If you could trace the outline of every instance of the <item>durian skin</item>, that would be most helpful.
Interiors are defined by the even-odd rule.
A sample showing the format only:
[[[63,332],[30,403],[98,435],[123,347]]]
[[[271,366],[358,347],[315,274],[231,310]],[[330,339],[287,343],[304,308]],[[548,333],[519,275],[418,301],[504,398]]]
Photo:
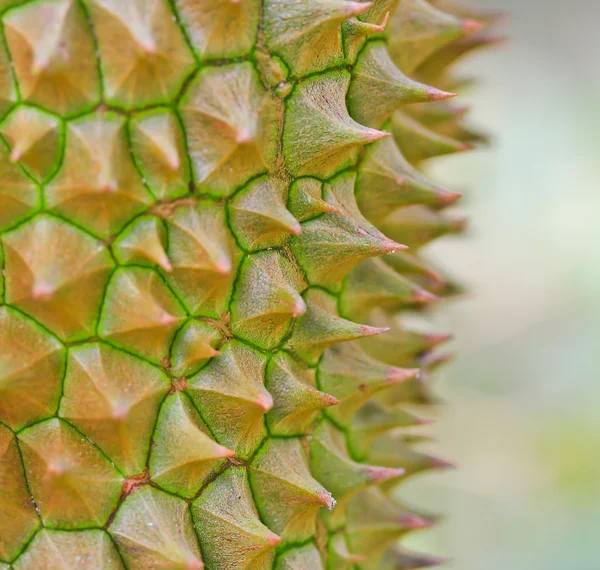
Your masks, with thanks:
[[[448,358],[435,348],[450,336],[401,329],[395,317],[405,310],[422,311],[457,288],[420,254],[427,241],[464,227],[443,212],[459,195],[431,185],[416,171],[423,159],[468,149],[474,138],[460,123],[464,113],[447,100],[454,84],[449,66],[462,53],[489,43],[482,28],[494,18],[461,2],[413,0],[0,0],[0,270],[0,570],[350,570],[397,570],[437,565],[437,559],[409,552],[396,544],[406,533],[431,526],[435,518],[412,511],[392,498],[393,489],[409,474],[450,465],[412,448],[422,439],[404,431],[428,422],[410,406],[434,401],[429,375]],[[385,536],[387,550],[372,536]]]

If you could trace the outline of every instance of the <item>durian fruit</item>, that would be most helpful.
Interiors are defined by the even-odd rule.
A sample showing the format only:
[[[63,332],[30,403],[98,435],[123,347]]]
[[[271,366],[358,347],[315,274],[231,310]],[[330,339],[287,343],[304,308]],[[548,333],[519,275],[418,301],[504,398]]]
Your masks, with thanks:
[[[460,231],[465,223],[445,211],[460,195],[431,183],[420,171],[422,160],[471,148],[478,136],[461,124],[464,110],[448,101],[458,84],[448,68],[464,53],[492,42],[484,27],[491,18],[454,0],[34,0],[0,0],[0,344],[0,570],[338,570],[405,569],[432,566],[437,560],[402,549],[397,542],[409,532],[433,525],[434,519],[396,502],[395,486],[411,475],[448,464],[414,448],[423,439],[410,430],[428,422],[413,406],[434,402],[430,374],[448,358],[436,350],[449,336],[404,328],[397,317],[402,312],[420,313],[458,288],[420,254],[434,238]]]

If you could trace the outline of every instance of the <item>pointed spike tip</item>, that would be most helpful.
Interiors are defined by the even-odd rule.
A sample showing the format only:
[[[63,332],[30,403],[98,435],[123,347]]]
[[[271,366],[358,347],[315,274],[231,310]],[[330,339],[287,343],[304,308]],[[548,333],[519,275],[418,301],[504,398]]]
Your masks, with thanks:
[[[347,9],[348,14],[348,18],[354,17],[359,15],[365,12],[373,6],[373,2],[359,2],[349,1]]]
[[[273,404],[273,399],[270,393],[265,391],[260,393],[257,397],[256,402],[257,405],[266,412],[270,411],[273,407],[274,403]]]
[[[470,18],[462,20],[461,25],[462,30],[467,34],[475,33],[481,30],[485,27],[486,23]]]
[[[369,466],[367,469],[367,473],[370,480],[377,483],[387,481],[404,475],[406,471],[402,468],[393,468],[374,466]]]
[[[391,329],[388,327],[374,327],[367,325],[361,325],[360,330],[361,334],[366,337],[370,336],[374,336],[388,332]]]
[[[415,303],[422,304],[427,304],[440,301],[441,299],[440,297],[433,294],[424,289],[419,288],[421,289],[417,289],[412,293],[411,298]]]
[[[396,367],[390,367],[390,368],[386,375],[388,383],[395,384],[401,383],[417,377],[421,372],[419,368],[408,369]]]
[[[329,492],[324,491],[319,493],[318,494],[318,498],[320,503],[324,506],[331,510],[335,507],[336,503],[335,499],[333,497]]]
[[[195,558],[192,558],[186,562],[186,570],[203,570],[204,568],[204,564],[198,558],[194,557]]]
[[[442,207],[447,207],[453,204],[463,197],[461,193],[454,192],[446,190],[439,190],[437,193],[438,204]]]
[[[432,87],[427,87],[427,95],[431,101],[440,101],[456,97],[458,94],[456,93],[448,92]]]
[[[412,530],[424,529],[434,527],[435,523],[413,514],[406,513],[398,516],[398,523],[404,528]]]
[[[270,546],[274,548],[278,546],[281,542],[282,541],[281,537],[276,534],[271,532],[268,536],[267,538],[267,542]]]

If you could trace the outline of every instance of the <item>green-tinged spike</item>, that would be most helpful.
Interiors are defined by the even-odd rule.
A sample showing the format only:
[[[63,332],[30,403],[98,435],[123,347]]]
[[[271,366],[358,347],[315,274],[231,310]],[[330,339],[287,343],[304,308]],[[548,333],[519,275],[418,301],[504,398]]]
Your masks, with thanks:
[[[305,288],[305,283],[298,267],[277,251],[263,251],[247,257],[241,266],[232,305],[232,331],[238,336],[267,349],[276,347],[288,332],[294,319],[301,317],[306,311],[306,305],[299,292]]]
[[[0,489],[2,489],[2,509],[0,509],[0,526],[4,531],[0,534],[0,559],[7,560],[12,560],[33,535],[39,525],[39,521],[36,515],[34,504],[30,499],[20,454],[14,434],[6,427],[0,424]]]
[[[334,206],[323,200],[322,189],[323,184],[320,180],[313,178],[300,178],[292,184],[289,192],[288,203],[288,209],[296,219],[302,222],[323,213],[340,213]]]
[[[474,3],[469,0],[430,0],[431,4],[446,12],[451,13],[461,18],[473,19],[488,23],[493,23],[504,18],[507,14],[500,10],[492,9],[479,3]]]
[[[56,570],[72,570],[76,568],[84,568],[88,570],[124,570],[121,559],[110,538],[104,531],[97,529],[90,529],[83,531],[70,531],[42,529],[36,536],[25,552],[14,564],[14,570],[29,570],[33,569]]]
[[[381,41],[372,41],[367,44],[360,54],[353,70],[347,98],[349,112],[353,119],[362,124],[378,128],[385,122],[398,107],[405,104],[440,100],[455,96],[453,94],[419,83],[405,76],[393,63],[388,54],[385,42]]]
[[[110,103],[131,109],[153,104],[168,102],[178,93],[186,78],[194,68],[194,58],[186,42],[181,28],[172,16],[169,0],[152,0],[151,9],[141,3],[123,2],[119,0],[90,0],[89,13],[98,45],[100,67],[102,71],[103,97]],[[115,29],[118,25],[123,31],[119,34],[120,42],[115,42]]]
[[[359,15],[359,19],[363,21],[382,25],[389,20],[390,17],[394,14],[397,9],[399,4],[403,0],[373,0],[370,2],[371,6],[363,14]]]
[[[346,21],[343,25],[344,49],[346,56],[347,63],[354,64],[368,37],[377,34],[383,33],[386,27],[389,17],[388,13],[380,25],[355,18]]]
[[[117,505],[123,482],[123,478],[94,445],[64,421],[54,418],[27,428],[18,435],[25,470],[28,476],[29,488],[44,524],[69,529],[104,525]]]
[[[329,540],[328,555],[328,568],[338,570],[350,570],[355,568],[355,564],[362,562],[366,559],[363,556],[350,552],[348,548],[347,539],[345,532],[342,531],[332,534]]]
[[[392,139],[385,139],[376,143],[368,148],[359,166],[356,187],[356,199],[361,210],[370,221],[376,224],[395,211],[406,206],[417,204],[429,205],[438,208],[446,207],[454,203],[462,195],[441,188],[433,184],[428,180],[406,160]]]
[[[100,83],[93,39],[88,21],[78,4],[69,0],[45,1],[35,4],[27,4],[16,7],[3,17],[5,36],[11,58],[11,64],[18,82],[21,96],[25,100],[61,114],[72,114],[79,113],[95,105],[100,100]]]
[[[436,52],[449,43],[474,30],[476,23],[471,21],[464,22],[452,15],[437,9],[425,0],[403,0],[402,10],[396,12],[389,25],[389,36],[388,47],[391,57],[399,68],[406,73],[411,73],[432,54]]]
[[[466,218],[451,218],[431,208],[420,205],[414,205],[397,210],[379,222],[379,226],[385,234],[409,247],[413,252],[424,245],[449,233],[460,234],[465,230]]]
[[[170,383],[166,375],[146,362],[103,344],[96,343],[74,347],[70,350],[64,384],[64,392],[58,415],[70,422],[87,435],[104,451],[124,474],[131,476],[144,471],[156,415],[161,401],[169,389]]]
[[[405,410],[388,411],[380,404],[373,400],[358,411],[350,426],[348,434],[348,446],[353,456],[363,460],[367,457],[369,449],[373,441],[379,436],[399,428],[417,426],[432,423],[428,419],[417,416]]]
[[[264,21],[263,28],[267,44],[273,52],[281,56],[289,66],[295,76],[301,76],[344,64],[342,44],[341,23],[366,11],[371,5],[349,0],[313,0],[309,3],[302,0],[265,0],[264,5]]]
[[[248,54],[255,42],[259,22],[260,6],[260,0],[235,0],[214,2],[214,0],[175,0],[175,6],[181,18],[183,26],[187,32],[193,48],[202,59],[223,59],[244,56]]]
[[[296,354],[309,365],[316,365],[321,355],[326,348],[338,343],[353,340],[386,332],[386,328],[376,328],[365,325],[361,325],[342,318],[337,315],[335,297],[318,289],[310,289],[304,296],[307,308],[306,313],[299,318],[294,328],[291,336],[285,345],[287,349]]]
[[[166,230],[162,221],[154,216],[142,216],[135,219],[118,237],[113,244],[112,249],[116,259],[121,264],[129,264],[158,266],[168,273],[172,272],[172,266],[166,251]]]
[[[100,237],[107,238],[121,230],[133,217],[143,211],[152,201],[134,165],[127,138],[125,119],[119,115],[99,111],[93,114],[84,116],[68,123],[66,135],[64,165],[45,189],[46,203],[48,208],[84,227]]]
[[[323,507],[330,509],[334,507],[335,501],[329,492],[312,477],[305,448],[300,439],[286,439],[270,439],[261,449],[253,461],[249,471],[249,478],[258,511],[266,525],[280,536],[285,543],[293,543],[305,541],[314,535],[316,514]]]
[[[3,305],[0,309],[0,417],[2,422],[14,429],[18,429],[36,421],[53,415],[56,411],[61,394],[61,384],[64,373],[65,361],[65,352],[61,343],[33,321],[25,317],[13,309]],[[18,351],[13,349],[18,346]]]
[[[267,368],[266,379],[266,386],[273,397],[273,409],[266,415],[267,425],[271,434],[286,436],[304,434],[313,424],[321,409],[338,404],[338,400],[334,397],[317,389],[313,369],[308,368],[302,363],[285,354],[281,353],[272,358]]]
[[[78,340],[94,334],[95,325],[103,294],[113,263],[106,249],[89,235],[67,223],[52,216],[44,214],[20,226],[13,231],[3,234],[1,238],[5,257],[6,301],[30,315],[64,340]]]
[[[351,269],[364,259],[390,253],[405,247],[389,239],[363,217],[359,210],[354,197],[355,174],[346,172],[325,185],[325,200],[334,206],[339,213],[325,214],[302,224],[302,234],[292,240],[292,248],[310,283],[323,286],[334,290],[339,289],[343,279]]]
[[[404,471],[403,478],[409,477],[418,473],[426,471],[452,468],[454,465],[446,460],[415,450],[411,445],[412,442],[402,433],[393,432],[382,436],[373,441],[366,459],[371,462],[390,468],[399,468]]]
[[[177,376],[188,376],[198,371],[201,367],[207,363],[209,359],[219,354],[217,347],[221,344],[222,338],[222,334],[216,329],[212,327],[207,323],[201,321],[191,320],[177,332],[172,344],[170,360],[171,364],[171,373]]]
[[[444,287],[445,279],[443,275],[427,261],[417,255],[413,254],[408,251],[402,251],[382,257],[382,260],[397,272],[419,283],[427,289],[438,292]]]
[[[451,67],[455,65],[457,61],[477,50],[497,45],[502,42],[504,38],[490,32],[483,30],[451,43],[445,50],[435,54],[423,62],[416,71],[419,77],[424,81],[428,81],[432,78],[436,78],[438,82],[443,82]]]
[[[144,176],[145,180],[155,197],[162,200],[180,198],[188,193],[191,179],[189,165],[180,124],[173,111],[161,111],[142,112],[135,115],[130,122],[131,139],[134,156]]]
[[[431,527],[433,523],[419,516],[396,505],[378,488],[371,488],[355,496],[347,504],[347,523],[346,532],[352,552],[362,555],[366,560],[360,564],[361,570],[375,570],[379,568],[379,563],[382,555],[387,548],[411,531]]]
[[[254,177],[274,166],[280,129],[281,101],[265,90],[250,61],[226,66],[204,67],[193,80],[180,104],[180,108],[197,185],[202,190],[219,196],[228,195]]]
[[[331,347],[324,354],[319,366],[319,388],[332,394],[339,400],[339,404],[326,410],[326,414],[338,424],[347,428],[351,423],[354,415],[372,396],[381,391],[390,389],[409,380],[415,376],[418,371],[413,369],[403,369],[387,365],[370,357],[355,343],[351,343]]]
[[[62,125],[55,116],[34,107],[23,105],[13,110],[6,118],[0,127],[0,132],[7,142],[10,149],[9,162],[14,163],[19,163],[39,182],[45,181],[57,168],[60,157],[61,147]]]
[[[353,269],[345,279],[339,302],[341,314],[353,320],[365,320],[372,309],[379,308],[393,312],[397,311],[404,307],[425,305],[440,299],[439,298],[397,273],[380,259],[375,258],[363,261]]]
[[[209,484],[199,498],[194,501],[192,509],[196,531],[200,540],[203,556],[208,568],[216,570],[232,570],[236,568],[245,568],[255,570],[270,570],[273,559],[273,549],[281,542],[281,538],[270,530],[260,521],[247,480],[246,470],[242,468],[232,467],[219,476],[215,481]]]
[[[365,145],[390,135],[384,132],[363,126],[351,118],[346,109],[346,94],[350,81],[350,74],[345,71],[334,71],[313,76],[298,83],[293,92],[286,102],[286,109],[283,139],[283,151],[287,165],[292,174],[298,176],[315,176],[321,178],[327,178],[344,168],[353,164],[361,147]],[[341,2],[346,5],[354,2]]]
[[[407,367],[417,367],[421,365],[421,358],[432,349],[450,340],[453,336],[448,334],[428,333],[411,330],[400,327],[397,320],[380,311],[374,311],[371,315],[370,321],[379,326],[389,328],[388,334],[372,339],[362,339],[361,344],[370,355],[393,366]]]
[[[156,271],[149,269],[132,267],[117,269],[108,284],[98,327],[99,336],[121,347],[134,352],[156,363],[160,363],[169,356],[169,350],[174,334],[181,325],[185,317],[185,311],[176,298]]]
[[[110,526],[109,531],[120,551],[129,570],[146,570],[153,567],[163,570],[200,570],[204,567],[194,530],[189,508],[185,501],[150,486],[143,486],[125,499],[114,520]]]
[[[282,245],[290,235],[298,235],[302,232],[300,224],[286,208],[286,190],[284,182],[272,177],[265,177],[253,182],[236,195],[230,204],[230,223],[233,230],[242,246],[251,251]]]
[[[454,139],[435,132],[401,111],[396,111],[392,117],[391,130],[395,141],[405,158],[413,164],[429,158],[472,150],[472,146],[459,140]]]
[[[345,514],[345,505],[352,496],[369,487],[400,478],[404,473],[404,469],[383,467],[355,462],[349,457],[344,440],[344,433],[334,428],[328,421],[321,421],[316,430],[310,445],[311,469],[313,475],[332,495],[338,504],[331,514],[327,518],[327,524],[331,530],[335,530],[343,522]]]
[[[0,144],[0,230],[4,230],[15,225],[32,214],[39,207],[41,195],[37,187],[23,172],[20,168],[10,160],[10,155],[5,145]]]
[[[234,450],[240,457],[247,457],[256,449],[266,434],[263,415],[273,407],[272,397],[263,384],[266,359],[258,352],[237,341],[233,341],[226,344],[219,355],[212,359],[208,365],[188,381],[188,392],[217,441],[228,448]]]
[[[188,310],[193,313],[205,316],[219,317],[226,309],[240,255],[226,222],[225,211],[221,206],[207,201],[199,201],[194,205],[184,205],[173,212],[166,210],[162,213],[167,218],[168,236],[168,245],[167,252],[173,269],[168,278],[174,289],[182,298]]]
[[[297,548],[293,548],[287,551],[278,558],[275,568],[275,570],[325,570],[322,559],[318,550],[313,544],[308,544]]]
[[[229,458],[233,456],[234,452],[216,443],[209,434],[207,429],[188,397],[181,393],[174,393],[164,400],[157,422],[149,464],[149,472],[151,479],[166,491],[192,498],[208,480],[213,477]]]
[[[446,561],[440,558],[424,554],[412,552],[402,548],[395,547],[385,554],[381,564],[380,570],[412,570],[436,567],[446,563]]]

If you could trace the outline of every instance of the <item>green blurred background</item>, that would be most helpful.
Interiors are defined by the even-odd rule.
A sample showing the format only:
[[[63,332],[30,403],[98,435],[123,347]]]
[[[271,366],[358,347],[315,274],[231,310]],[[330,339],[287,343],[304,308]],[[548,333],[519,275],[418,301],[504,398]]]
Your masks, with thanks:
[[[433,177],[466,194],[462,205],[472,219],[468,236],[435,245],[430,251],[469,286],[472,294],[447,307],[435,321],[439,328],[456,331],[458,358],[439,378],[439,391],[447,402],[433,431],[440,442],[434,450],[457,461],[459,470],[414,480],[401,493],[403,497],[448,514],[440,528],[413,536],[407,545],[453,559],[447,567],[463,570],[599,570],[600,564],[600,44],[598,32],[600,1],[594,0],[478,0],[507,11],[511,17],[504,28],[511,41],[499,49],[483,51],[462,63],[462,74],[480,76],[480,88],[464,99],[473,101],[472,122],[495,134],[493,148],[437,161],[431,168]]]

